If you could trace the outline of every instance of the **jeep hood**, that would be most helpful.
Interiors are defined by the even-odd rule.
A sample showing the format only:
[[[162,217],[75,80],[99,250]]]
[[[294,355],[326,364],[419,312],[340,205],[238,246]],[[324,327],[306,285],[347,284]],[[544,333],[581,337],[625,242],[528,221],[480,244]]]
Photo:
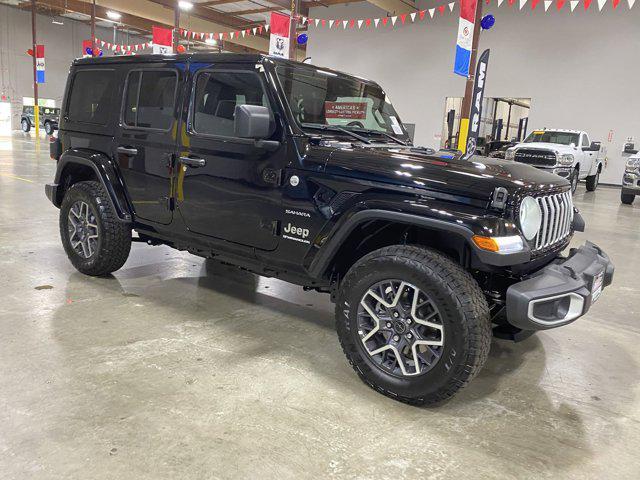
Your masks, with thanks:
[[[445,158],[432,154],[423,153],[418,149],[407,147],[372,148],[355,146],[350,148],[339,148],[332,151],[326,164],[325,172],[330,174],[357,178],[365,181],[388,183],[471,198],[488,200],[496,187],[505,187],[510,194],[533,194],[564,186],[569,186],[568,181],[556,175],[519,163],[492,158],[473,156],[470,161]]]

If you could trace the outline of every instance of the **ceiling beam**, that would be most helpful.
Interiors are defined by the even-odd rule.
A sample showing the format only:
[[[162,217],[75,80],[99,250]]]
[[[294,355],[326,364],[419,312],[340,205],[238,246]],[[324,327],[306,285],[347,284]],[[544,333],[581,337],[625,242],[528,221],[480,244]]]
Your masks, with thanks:
[[[416,6],[414,1],[410,0],[367,0],[367,2],[380,8],[386,11],[391,14],[400,14],[408,12],[417,11],[418,9]]]

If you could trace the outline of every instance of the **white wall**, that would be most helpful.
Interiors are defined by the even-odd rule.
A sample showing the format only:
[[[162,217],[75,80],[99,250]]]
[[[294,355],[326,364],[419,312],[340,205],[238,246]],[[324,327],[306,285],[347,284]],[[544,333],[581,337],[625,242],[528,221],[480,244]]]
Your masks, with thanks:
[[[608,151],[608,164],[601,181],[620,184],[624,162],[620,153],[625,138],[633,135],[640,144],[640,96],[637,86],[640,80],[640,5],[629,12],[627,2],[623,0],[614,12],[609,1],[602,13],[598,12],[596,1],[586,13],[581,3],[571,15],[568,2],[563,11],[557,12],[554,5],[545,14],[542,1],[534,12],[528,3],[521,12],[506,2],[499,9],[494,1],[483,12],[495,14],[496,26],[481,35],[481,49],[490,48],[491,53],[485,97],[530,97],[532,101],[528,131],[545,126],[588,130],[592,139],[602,141]],[[452,73],[459,11],[457,5],[453,12],[427,20],[401,26],[358,30],[328,29],[309,27],[308,53],[313,64],[334,68],[375,80],[389,93],[403,121],[416,124],[416,143],[430,146],[439,144],[446,96],[463,96],[465,79]],[[347,19],[385,16],[383,11],[367,3],[311,8],[310,17]],[[419,1],[420,9],[435,3]],[[614,130],[612,142],[606,142],[610,130]]]
[[[7,5],[0,5],[0,95],[6,95],[11,99],[13,128],[18,128],[23,97],[33,97],[33,85],[32,58],[25,53],[32,45],[30,12],[22,11]],[[76,58],[82,56],[82,41],[90,38],[90,26],[64,17],[64,25],[54,25],[50,16],[37,15],[38,43],[44,44],[46,68],[45,77],[46,83],[39,85],[39,97],[55,99],[59,107],[63,95],[70,64]],[[96,37],[107,41],[113,39],[113,29],[96,28]],[[133,37],[128,42],[126,36],[119,31],[117,41],[123,43],[141,43],[147,40]]]

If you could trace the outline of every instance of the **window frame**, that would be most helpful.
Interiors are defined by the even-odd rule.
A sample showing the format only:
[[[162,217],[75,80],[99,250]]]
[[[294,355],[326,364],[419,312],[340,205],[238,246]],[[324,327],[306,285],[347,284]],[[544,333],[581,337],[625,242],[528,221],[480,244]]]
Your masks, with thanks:
[[[213,139],[226,140],[232,140],[237,143],[242,143],[251,144],[255,143],[255,139],[233,136],[222,135],[199,132],[195,130],[195,109],[196,91],[200,75],[208,73],[216,74],[217,73],[237,73],[256,76],[257,77],[263,89],[263,93],[267,100],[268,108],[271,120],[275,122],[275,115],[271,100],[269,97],[269,91],[265,83],[265,79],[257,72],[252,70],[237,68],[203,68],[195,73],[192,78],[191,91],[189,97],[189,105],[187,117],[187,133],[193,136]],[[277,131],[277,125],[272,135]]]
[[[122,100],[119,118],[119,122],[122,129],[127,130],[131,130],[148,131],[164,133],[171,132],[174,121],[168,128],[164,129],[152,127],[144,127],[128,125],[125,121],[125,111],[129,84],[131,76],[134,73],[141,72],[140,79],[136,95],[136,109],[138,108],[140,92],[145,71],[149,72],[166,71],[174,73],[176,81],[173,94],[173,116],[175,121],[175,115],[177,103],[177,94],[180,81],[179,72],[177,68],[165,67],[161,67],[157,68],[140,68],[130,69],[127,73],[124,84],[124,88],[122,92]],[[136,123],[137,121],[137,110],[136,112]]]
[[[116,69],[114,68],[78,68],[74,72],[70,82],[69,91],[65,103],[65,113],[64,118],[66,122],[74,124],[103,127],[109,126],[112,121],[113,115],[113,111],[111,110],[105,123],[88,122],[80,120],[74,119],[70,116],[70,106],[77,77],[80,73],[89,72],[110,72],[114,75],[113,79],[116,83],[114,90],[117,89],[119,81]]]

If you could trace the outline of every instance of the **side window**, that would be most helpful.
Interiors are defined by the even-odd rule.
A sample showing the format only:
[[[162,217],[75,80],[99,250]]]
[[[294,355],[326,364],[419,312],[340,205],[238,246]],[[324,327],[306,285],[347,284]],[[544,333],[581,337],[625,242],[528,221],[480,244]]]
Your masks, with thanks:
[[[132,127],[166,130],[170,128],[173,123],[175,103],[177,79],[176,71],[160,70],[145,70],[143,71],[131,71],[128,77],[125,95],[123,118],[125,125]]]
[[[588,134],[583,134],[582,137],[582,146],[588,146],[590,145],[590,141],[588,136],[586,135]]]
[[[233,137],[234,133],[234,115],[236,106],[246,104],[269,107],[264,88],[258,75],[252,72],[201,72],[196,78],[196,86],[193,107],[193,130],[197,133]]]
[[[68,104],[68,116],[70,121],[93,124],[104,125],[108,124],[109,113],[112,106],[115,84],[115,71],[103,69],[97,70],[78,71],[73,78],[70,97]]]

